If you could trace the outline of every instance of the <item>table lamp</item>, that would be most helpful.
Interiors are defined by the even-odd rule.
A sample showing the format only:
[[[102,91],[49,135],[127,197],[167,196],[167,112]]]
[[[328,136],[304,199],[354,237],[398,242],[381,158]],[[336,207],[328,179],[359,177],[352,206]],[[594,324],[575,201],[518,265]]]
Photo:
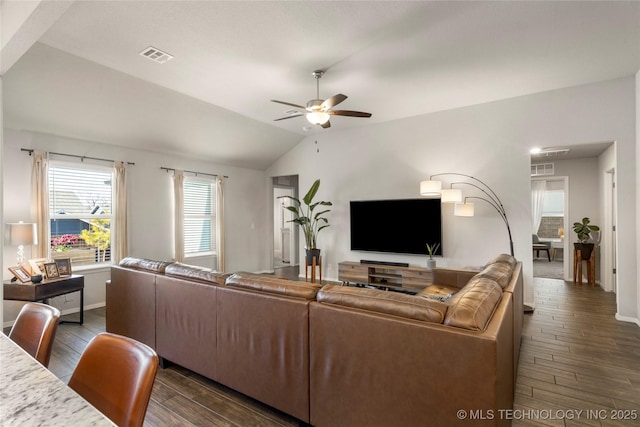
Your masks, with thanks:
[[[35,223],[26,223],[20,222],[18,223],[7,223],[5,227],[5,244],[12,246],[17,246],[18,248],[17,258],[18,266],[21,266],[24,262],[24,245],[32,245],[37,244],[37,232]]]

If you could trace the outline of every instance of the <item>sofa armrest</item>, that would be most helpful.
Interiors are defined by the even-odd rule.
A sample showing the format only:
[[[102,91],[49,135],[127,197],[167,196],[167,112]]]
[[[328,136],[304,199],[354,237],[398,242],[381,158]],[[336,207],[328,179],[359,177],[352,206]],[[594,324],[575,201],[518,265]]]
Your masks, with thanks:
[[[479,273],[475,270],[459,269],[435,268],[432,271],[432,283],[449,287],[453,287],[459,289],[463,288],[472,277]]]

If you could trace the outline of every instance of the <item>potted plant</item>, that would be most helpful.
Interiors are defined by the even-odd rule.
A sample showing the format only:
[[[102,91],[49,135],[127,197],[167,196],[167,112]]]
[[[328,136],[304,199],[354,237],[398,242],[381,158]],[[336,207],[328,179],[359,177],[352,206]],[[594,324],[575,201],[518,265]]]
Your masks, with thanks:
[[[590,224],[590,219],[586,217],[582,219],[582,222],[575,222],[573,225],[573,230],[577,235],[579,242],[574,243],[574,247],[581,252],[581,259],[586,260],[590,259],[595,244],[588,241],[591,239],[591,232],[600,230],[598,226]]]
[[[316,246],[318,233],[325,228],[329,227],[328,220],[324,215],[331,210],[322,210],[316,213],[315,211],[318,206],[332,206],[332,202],[320,201],[314,202],[313,200],[320,186],[320,180],[318,179],[312,185],[301,201],[297,198],[290,196],[281,196],[278,198],[288,198],[293,202],[291,206],[286,206],[286,209],[294,213],[296,217],[290,221],[298,224],[301,228],[305,237],[307,262],[312,265],[314,255],[319,261],[320,251]]]
[[[433,256],[441,244],[437,243],[431,244],[427,243],[426,246],[429,258],[428,260],[427,258],[427,270],[431,270],[436,267],[436,260],[433,259]]]

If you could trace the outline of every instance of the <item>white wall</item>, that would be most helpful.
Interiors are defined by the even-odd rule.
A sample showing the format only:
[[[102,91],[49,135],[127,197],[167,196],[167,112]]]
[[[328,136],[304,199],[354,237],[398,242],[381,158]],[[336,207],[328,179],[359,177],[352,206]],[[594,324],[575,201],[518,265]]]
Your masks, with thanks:
[[[3,153],[4,149],[3,115],[3,79],[0,74],[0,153]],[[0,218],[0,241],[4,243],[4,225],[6,221],[4,217],[4,196],[3,198],[4,190],[4,186],[0,184],[0,212],[3,213]],[[7,265],[4,261],[4,254],[3,243],[0,247],[0,270],[5,272]],[[0,158],[0,177],[4,176],[4,154]],[[0,305],[0,319],[3,319],[3,307]],[[3,287],[0,291],[0,297],[3,297]],[[0,13],[3,11],[0,3]]]
[[[265,189],[263,171],[213,164],[197,160],[66,138],[45,134],[5,129],[2,159],[5,165],[2,181],[4,189],[4,200],[3,223],[20,220],[27,221],[35,219],[30,215],[30,189],[31,157],[19,149],[26,148],[135,162],[128,170],[129,198],[129,255],[160,260],[173,259],[173,198],[171,174],[161,170],[161,166],[230,176],[225,183],[225,230],[227,271],[265,271],[264,253],[268,243],[266,231],[272,229],[267,222],[266,204],[263,196]],[[109,275],[108,270],[85,273],[85,305],[90,307],[104,304],[104,283]],[[53,304],[64,311],[77,309],[79,296],[71,295],[55,298]],[[16,249],[4,247],[3,252],[3,279],[11,278],[6,266],[15,264]],[[17,302],[4,301],[4,322],[13,320],[22,304]],[[25,255],[30,256],[29,247]]]
[[[636,101],[636,140],[635,163],[636,165],[640,164],[640,71],[635,75],[636,85],[635,89]],[[640,267],[636,273],[635,281],[636,285],[636,314],[635,321],[640,327]],[[636,215],[636,265],[640,265],[640,215]],[[636,212],[640,213],[640,185],[636,185]],[[637,167],[635,177],[636,183],[640,183],[640,167]]]
[[[548,92],[378,124],[343,130],[334,129],[309,136],[267,170],[267,176],[299,174],[301,193],[317,178],[322,179],[318,199],[333,201],[334,207],[330,219],[332,225],[319,239],[319,245],[324,251],[325,276],[330,279],[337,277],[337,263],[344,260],[379,259],[408,262],[413,265],[423,265],[426,257],[399,255],[369,254],[349,251],[348,202],[353,199],[418,197],[419,182],[434,173],[457,172],[476,176],[491,186],[502,200],[511,223],[516,257],[524,263],[525,303],[533,303],[532,274],[529,150],[533,147],[564,146],[605,141],[617,141],[619,191],[621,202],[618,224],[628,230],[621,238],[620,247],[630,248],[620,258],[619,273],[621,301],[618,310],[625,316],[637,318],[636,219],[635,82],[632,77]],[[437,264],[454,267],[481,265],[497,254],[509,250],[505,227],[490,206],[478,203],[475,218],[452,217],[450,205],[443,208],[444,257]],[[321,151],[317,153],[313,140],[317,140]],[[348,118],[335,118],[339,120],[360,120]]]

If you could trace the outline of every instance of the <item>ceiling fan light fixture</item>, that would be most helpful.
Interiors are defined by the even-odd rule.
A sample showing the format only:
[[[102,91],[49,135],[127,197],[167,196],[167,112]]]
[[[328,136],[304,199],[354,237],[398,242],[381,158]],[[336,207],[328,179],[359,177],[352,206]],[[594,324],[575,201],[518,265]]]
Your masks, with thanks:
[[[306,117],[309,122],[313,124],[320,125],[324,124],[325,123],[330,120],[330,116],[328,113],[321,111],[313,111],[315,112],[310,112],[306,114]]]

